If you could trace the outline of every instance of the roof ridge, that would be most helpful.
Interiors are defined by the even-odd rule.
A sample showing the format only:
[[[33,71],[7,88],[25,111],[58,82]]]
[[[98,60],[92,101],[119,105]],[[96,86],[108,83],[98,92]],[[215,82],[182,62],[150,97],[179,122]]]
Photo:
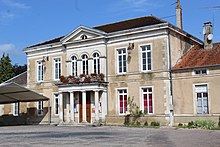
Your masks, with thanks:
[[[167,22],[167,21],[161,19],[151,15],[149,15],[147,16],[137,17],[129,19],[124,20],[111,23],[104,24],[102,25],[94,26],[91,28],[96,28],[105,26],[110,25],[121,23],[134,20],[139,19],[151,17],[160,21]]]

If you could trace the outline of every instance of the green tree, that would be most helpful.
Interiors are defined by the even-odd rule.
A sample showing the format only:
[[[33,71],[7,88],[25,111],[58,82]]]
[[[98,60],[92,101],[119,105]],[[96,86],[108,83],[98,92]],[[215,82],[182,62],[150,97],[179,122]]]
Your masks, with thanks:
[[[5,81],[6,81],[11,78],[15,75],[13,69],[13,65],[11,64],[11,60],[8,54],[6,56],[5,54],[4,52],[0,60],[0,83],[4,82]]]
[[[15,74],[15,76],[20,74],[26,71],[27,71],[27,65],[26,64],[22,65],[18,65],[17,64],[13,65],[13,71]]]

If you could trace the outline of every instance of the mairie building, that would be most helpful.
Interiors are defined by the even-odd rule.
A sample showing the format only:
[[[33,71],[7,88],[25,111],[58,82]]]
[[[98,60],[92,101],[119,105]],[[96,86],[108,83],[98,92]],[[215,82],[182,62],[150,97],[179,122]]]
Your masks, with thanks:
[[[137,105],[144,115],[141,120],[150,122],[155,121],[159,122],[163,125],[176,125],[179,123],[186,123],[192,120],[201,119],[210,119],[217,122],[220,115],[220,100],[218,96],[220,93],[220,43],[212,43],[212,27],[211,23],[204,23],[204,41],[203,41],[184,31],[181,23],[175,26],[166,21],[153,16],[146,16],[93,27],[79,26],[68,34],[40,43],[25,48],[24,51],[27,56],[27,88],[45,96],[50,99],[50,115],[48,112],[48,103],[43,101],[35,102],[30,102],[20,105],[20,113],[26,113],[26,124],[44,123],[48,123],[48,114],[52,124],[95,124],[102,123],[114,125],[123,125],[125,118],[128,114],[128,100],[133,98],[133,102]],[[13,114],[17,107],[15,104],[8,104],[1,107],[1,114]]]

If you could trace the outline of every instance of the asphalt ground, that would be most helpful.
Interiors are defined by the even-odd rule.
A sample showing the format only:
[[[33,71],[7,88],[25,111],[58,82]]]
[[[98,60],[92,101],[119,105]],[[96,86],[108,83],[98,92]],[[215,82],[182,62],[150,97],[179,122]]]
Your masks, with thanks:
[[[110,147],[120,147],[135,146],[139,147],[143,146],[156,147],[220,147],[220,131],[216,130],[210,130],[188,129],[164,128],[129,128],[125,127],[105,126],[98,127],[86,126],[64,126],[40,125],[34,126],[14,126],[0,127],[0,146],[9,147],[15,147],[17,146],[28,147],[32,146],[37,147],[45,147],[49,146],[54,147],[58,146],[65,147],[67,146],[74,147],[88,146],[101,147],[105,146]]]

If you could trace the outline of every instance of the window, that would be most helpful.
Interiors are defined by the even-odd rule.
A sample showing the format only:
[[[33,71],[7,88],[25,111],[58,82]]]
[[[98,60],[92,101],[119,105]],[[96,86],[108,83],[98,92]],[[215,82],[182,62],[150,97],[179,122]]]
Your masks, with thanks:
[[[83,70],[83,74],[88,75],[88,56],[84,54],[83,56],[82,54],[82,64]]]
[[[71,60],[72,58],[72,74],[73,76],[77,76],[77,57],[76,56],[72,56]]]
[[[119,114],[125,114],[127,110],[127,89],[120,89],[119,91],[118,89],[118,93],[119,105]]]
[[[41,62],[37,62],[37,81],[43,81],[43,77],[44,73],[43,68],[43,63]]]
[[[43,101],[38,101],[37,106],[37,115],[43,115]]]
[[[54,113],[55,115],[59,115],[59,94],[54,94]]]
[[[19,114],[19,103],[17,101],[15,104],[14,102],[13,108],[14,106],[14,111],[13,112],[15,116],[18,116]]]
[[[78,113],[78,104],[76,103],[74,103],[74,112],[77,113]]]
[[[153,103],[152,92],[152,88],[142,88],[142,92],[143,102],[143,109],[144,113],[148,114],[152,114],[153,112]]]
[[[209,113],[208,108],[208,88],[206,84],[204,85],[196,85],[195,88],[196,95],[197,105],[197,114],[207,114]]]
[[[99,74],[100,72],[100,61],[99,54],[98,53],[94,53],[93,56],[94,69],[94,73]]]
[[[123,49],[119,49],[117,50],[118,54],[118,73],[121,74],[126,73],[127,72],[127,68],[126,53],[126,49],[125,48]]]
[[[194,70],[194,75],[206,75],[207,74],[207,70],[205,69],[201,70]]]
[[[87,39],[87,37],[84,33],[81,37],[82,41],[83,40]]]
[[[54,61],[54,79],[57,80],[60,78],[61,74],[61,59],[59,58],[55,58]]]
[[[148,71],[152,69],[151,53],[151,45],[143,45],[145,46],[141,46],[141,70],[144,71]]]

